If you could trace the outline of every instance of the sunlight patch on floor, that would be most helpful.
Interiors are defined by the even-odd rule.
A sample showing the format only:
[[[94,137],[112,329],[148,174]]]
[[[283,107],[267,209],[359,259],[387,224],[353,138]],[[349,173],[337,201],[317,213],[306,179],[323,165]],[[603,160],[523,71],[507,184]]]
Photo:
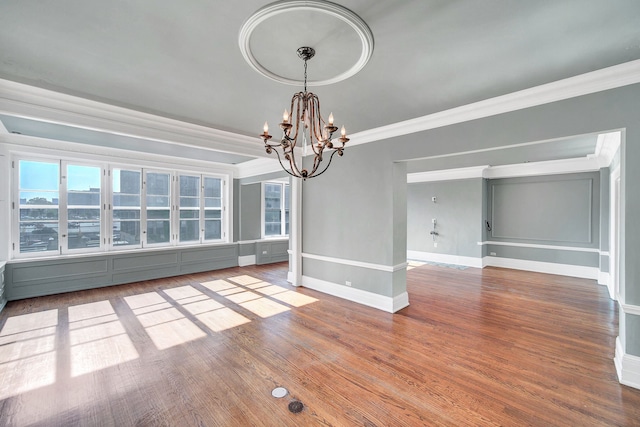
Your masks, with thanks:
[[[0,332],[0,400],[55,383],[56,377],[56,361],[55,342],[56,326],[58,322],[58,309],[16,316],[7,319],[4,326]]]
[[[191,321],[184,316],[178,309],[174,307],[159,294],[155,291],[130,297],[124,297],[125,301],[133,311],[158,350],[162,350],[204,337],[206,333]]]
[[[109,367],[135,359],[139,356],[123,325],[119,320],[109,300],[68,307],[69,329],[71,377],[75,377]]]
[[[407,263],[407,270],[411,270],[415,268],[426,264],[424,262],[409,260]]]

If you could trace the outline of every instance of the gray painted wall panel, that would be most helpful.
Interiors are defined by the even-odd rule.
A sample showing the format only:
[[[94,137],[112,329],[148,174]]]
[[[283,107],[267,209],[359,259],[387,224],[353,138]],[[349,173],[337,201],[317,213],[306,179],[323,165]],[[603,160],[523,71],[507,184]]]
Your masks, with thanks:
[[[11,280],[12,286],[25,286],[39,281],[56,282],[68,280],[77,277],[93,276],[106,274],[109,269],[108,264],[110,260],[104,259],[93,260],[89,259],[84,259],[76,261],[65,260],[62,262],[50,261],[46,261],[33,265],[30,263],[24,263],[16,264],[12,269],[13,272]]]
[[[240,241],[253,240],[261,239],[261,200],[262,194],[261,187],[261,183],[241,185],[240,196],[241,200],[240,205]]]
[[[256,248],[256,265],[285,261],[288,261],[289,254],[288,256],[289,240],[278,240],[274,241],[266,241],[256,242],[255,246]]]
[[[130,283],[138,281],[150,280],[155,279],[174,276],[176,275],[176,266],[172,266],[170,267],[157,267],[150,270],[136,270],[120,273],[113,273],[111,276],[111,280],[110,284],[116,285]]]
[[[236,242],[240,240],[240,199],[241,187],[239,179],[234,179],[233,182],[233,231],[233,241]]]
[[[237,258],[238,254],[236,245],[231,246],[225,246],[208,248],[188,249],[181,251],[181,262],[186,263],[208,261],[214,259],[230,259]]]
[[[256,244],[252,242],[252,243],[239,244],[239,256],[246,256],[255,255],[256,253]]]
[[[319,260],[307,258],[303,258],[303,263],[304,275],[332,283],[346,286],[346,280],[352,283],[352,288],[358,289],[389,297],[395,296],[392,284],[393,280],[393,273],[366,268],[335,263]]]
[[[226,245],[206,248],[173,248],[143,253],[119,253],[104,255],[95,255],[68,259],[26,261],[6,264],[6,295],[8,300],[13,300],[77,290],[88,289],[152,279],[237,266],[237,244]]]
[[[113,258],[113,271],[146,269],[159,267],[163,267],[169,265],[177,265],[178,261],[178,253],[176,252],[171,253],[159,252],[152,253],[132,253],[127,256]]]
[[[492,245],[488,244],[488,253],[495,253],[497,257],[543,262],[557,263],[562,264],[599,268],[599,254],[592,252],[571,251],[537,248],[517,247],[497,245]]]
[[[621,288],[624,293],[624,303],[640,306],[640,219],[640,192],[638,187],[640,182],[640,132],[640,121],[637,114],[637,103],[636,105],[636,127],[627,129],[625,133],[627,141],[623,143],[621,186],[621,192],[625,197],[622,207],[622,258],[622,274]],[[633,325],[636,334],[634,350],[632,354],[640,356],[640,317],[637,317],[627,325]]]
[[[531,240],[563,243],[564,244],[593,244],[592,227],[593,185],[593,177],[586,178],[566,180],[560,178],[552,180],[547,179],[519,181],[509,180],[495,180],[491,182],[491,217],[491,238],[511,239],[520,241]]]
[[[640,355],[640,333],[639,333],[633,331],[640,331],[640,316],[628,314],[622,314],[625,318],[626,330],[626,339],[627,353],[634,355]]]

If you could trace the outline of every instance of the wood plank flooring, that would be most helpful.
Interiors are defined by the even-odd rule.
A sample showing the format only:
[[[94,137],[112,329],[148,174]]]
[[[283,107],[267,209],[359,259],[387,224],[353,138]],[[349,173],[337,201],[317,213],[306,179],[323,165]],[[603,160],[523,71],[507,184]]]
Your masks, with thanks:
[[[640,391],[618,384],[612,359],[618,319],[615,305],[595,281],[494,268],[461,270],[425,265],[407,271],[410,306],[393,315],[304,288],[292,288],[286,281],[287,263],[222,270],[81,292],[10,302],[0,316],[0,426],[424,426],[640,426]],[[296,415],[288,410],[289,403],[297,399],[304,403],[304,410]],[[290,392],[283,398],[272,397],[271,391],[281,385]]]

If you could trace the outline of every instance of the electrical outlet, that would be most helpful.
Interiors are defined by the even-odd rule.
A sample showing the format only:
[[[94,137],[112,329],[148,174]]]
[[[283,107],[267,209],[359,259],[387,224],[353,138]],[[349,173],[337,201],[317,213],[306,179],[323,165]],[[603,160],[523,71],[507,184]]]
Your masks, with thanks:
[[[496,256],[497,255],[496,252],[490,252],[490,256]]]
[[[437,222],[436,218],[432,218],[432,224],[434,224],[434,226]]]
[[[347,281],[346,280],[345,285],[351,287],[352,285],[351,281]]]
[[[434,242],[434,248],[437,248],[438,243],[436,242]]]
[[[268,255],[268,251],[264,250],[263,249],[262,254],[266,255],[267,253]]]

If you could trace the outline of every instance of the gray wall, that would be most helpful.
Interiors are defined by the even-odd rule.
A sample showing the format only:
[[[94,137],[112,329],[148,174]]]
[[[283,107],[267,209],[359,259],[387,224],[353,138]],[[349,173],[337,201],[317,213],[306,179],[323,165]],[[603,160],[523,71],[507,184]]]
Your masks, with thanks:
[[[479,258],[482,253],[481,247],[476,243],[482,241],[483,195],[484,182],[482,178],[460,180],[416,183],[407,184],[407,250]],[[436,219],[436,231],[440,234],[436,237],[437,247],[434,247],[434,240],[430,233],[433,229],[432,218]],[[432,202],[432,197],[436,197],[436,203]]]
[[[176,248],[139,252],[126,252],[58,259],[23,261],[8,263],[6,267],[6,295],[8,300],[12,300],[79,290],[88,289],[205,271],[220,269],[238,265],[238,246],[234,244],[205,247]]]
[[[239,193],[238,219],[239,227],[239,256],[248,256],[255,255],[256,259],[256,264],[264,264],[276,262],[287,261],[289,245],[288,239],[282,239],[262,241],[262,219],[261,215],[262,203],[262,181],[256,180],[259,178],[265,180],[281,178],[284,172],[280,172],[273,174],[269,174],[258,177],[238,181]]]
[[[597,248],[599,243],[600,185],[599,173],[587,173],[490,180],[489,203],[489,216],[492,229],[489,235],[490,240],[551,244]]]
[[[240,186],[240,211],[239,215],[240,231],[240,241],[256,240],[261,239],[261,183],[253,183]]]
[[[488,203],[488,218],[492,229],[487,234],[488,241],[568,247],[585,248],[596,250],[600,249],[601,199],[601,178],[599,172],[489,180]],[[593,252],[558,250],[550,248],[529,248],[488,244],[487,249],[488,254],[500,257],[600,268],[600,257],[598,253]]]
[[[599,247],[602,252],[608,253],[609,249],[609,238],[610,231],[609,227],[610,217],[610,168],[602,168],[600,171],[600,200],[599,227],[600,231],[599,240]],[[610,271],[609,262],[609,255],[601,252],[599,259],[599,267],[601,272],[607,273]]]
[[[621,156],[622,193],[625,199],[622,208],[622,242],[621,289],[627,304],[640,305],[640,263],[630,261],[640,250],[640,194],[636,187],[640,179],[640,168],[627,167],[640,162],[640,124],[637,113],[640,85],[636,84],[488,117],[352,147],[345,151],[344,157],[335,159],[329,172],[318,179],[305,182],[303,192],[303,251],[321,256],[391,265],[395,262],[394,255],[406,249],[406,240],[403,248],[401,238],[394,238],[397,228],[393,221],[404,221],[395,216],[394,204],[407,203],[401,196],[407,185],[394,179],[395,164],[399,161],[486,149],[625,128],[625,139],[622,143]],[[386,295],[390,287],[394,295],[407,287],[394,277],[390,286],[388,275],[383,274],[375,279],[386,280],[383,292],[379,290],[380,284],[369,282],[359,284],[362,289]],[[626,322],[629,327],[621,330],[622,345],[631,344],[626,350],[629,354],[640,355],[640,345],[627,338],[632,334],[639,334],[637,315],[627,315],[635,318]],[[303,275],[322,276],[329,267],[309,269],[304,263]],[[350,271],[344,271],[331,280],[339,284],[349,279]]]

